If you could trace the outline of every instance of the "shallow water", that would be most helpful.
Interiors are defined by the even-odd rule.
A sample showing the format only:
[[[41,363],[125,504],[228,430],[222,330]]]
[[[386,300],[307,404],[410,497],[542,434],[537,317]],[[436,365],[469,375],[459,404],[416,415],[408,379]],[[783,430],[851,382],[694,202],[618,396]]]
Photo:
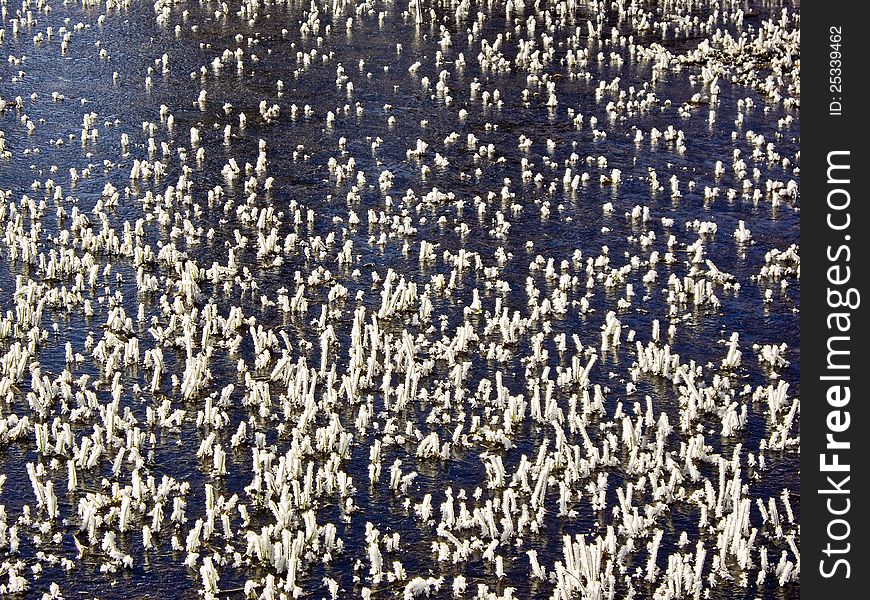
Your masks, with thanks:
[[[11,59],[0,64],[0,97],[10,103],[0,116],[9,158],[0,159],[0,186],[18,207],[23,194],[47,203],[43,218],[21,217],[26,231],[39,220],[38,247],[47,253],[59,231],[55,205],[88,214],[96,234],[102,225],[93,211],[108,181],[121,193],[118,205],[102,212],[117,231],[152,211],[141,200],[148,191],[161,195],[183,173],[176,149],[188,147],[192,202],[165,205],[178,227],[186,217],[214,237],[173,235],[172,227],[146,221],[141,241],[156,250],[169,243],[204,268],[225,263],[237,230],[251,241],[235,255],[259,290],[201,282],[196,308],[214,303],[223,317],[236,304],[263,326],[287,332],[293,355],[316,369],[320,363],[318,319],[330,286],[308,286],[309,314],[294,316],[259,300],[296,287],[293,276],[323,266],[347,289],[347,299],[330,302],[339,344],[333,354],[339,381],[347,364],[355,308],[377,312],[382,300],[370,274],[395,270],[422,290],[436,274],[452,275],[443,253],[475,252],[510,288],[499,292],[474,265],[461,273],[451,294],[431,290],[435,333],[409,316],[381,322],[399,341],[403,329],[434,341],[455,333],[477,287],[484,314],[468,316],[484,347],[459,355],[470,367],[463,384],[470,392],[446,414],[495,415],[493,400],[470,402],[481,381],[502,371],[509,394],[531,396],[530,382],[545,365],[526,366],[532,336],[543,331],[551,375],[572,363],[572,333],[599,355],[591,383],[604,387],[606,417],[649,396],[675,427],[667,442],[676,451],[690,436],[679,431],[679,385],[642,373],[633,392],[625,391],[637,356],[628,331],[646,346],[656,318],[673,353],[704,367],[705,382],[720,372],[731,332],[739,332],[743,359],[732,388],[767,386],[777,380],[754,356],[753,344],[787,344],[788,366],[777,370],[791,398],[798,398],[800,278],[788,277],[788,287],[757,279],[768,251],[800,243],[798,199],[725,195],[741,181],[730,167],[733,149],[740,149],[762,192],[766,180],[799,182],[799,110],[723,78],[717,106],[694,105],[685,119],[676,110],[696,94],[709,95],[696,64],[665,70],[651,89],[661,101],[650,110],[607,118],[612,93],[596,94],[597,83],[620,77],[620,90],[650,82],[651,61],[629,56],[625,46],[586,39],[586,22],[596,9],[582,2],[555,32],[556,58],[541,72],[557,76],[557,107],[545,107],[546,86],[533,85],[520,68],[502,74],[482,69],[476,58],[481,42],[508,30],[503,2],[471,2],[469,16],[455,19],[448,3],[434,2],[439,24],[414,25],[401,3],[377,2],[356,15],[351,3],[320,7],[321,35],[299,33],[299,21],[309,2],[263,3],[253,26],[212,2],[179,2],[162,25],[148,3],[117,7],[52,4],[50,15],[33,10],[35,23],[13,36],[9,10],[0,51]],[[267,379],[274,363],[256,372],[254,345],[245,325],[237,356],[220,349],[210,360],[212,380],[197,398],[185,402],[169,375],[185,371],[184,343],[163,346],[167,372],[158,393],[150,393],[150,368],[123,367],[121,412],[128,409],[143,431],[156,434],[140,473],[190,482],[185,525],[167,524],[151,550],[143,550],[140,528],[151,519],[136,514],[131,531],[118,535],[118,547],[132,558],[132,568],[103,572],[110,561],[97,543],[78,556],[75,539],[88,546],[77,507],[86,493],[131,485],[131,464],[114,474],[110,457],[78,472],[80,490],[66,493],[68,452],[38,454],[33,433],[0,447],[0,499],[10,526],[28,505],[35,521],[44,521],[24,465],[43,463],[60,499],[59,541],[35,540],[33,527],[20,520],[18,554],[0,543],[2,561],[22,561],[30,589],[21,596],[38,597],[57,581],[65,598],[192,598],[203,588],[198,570],[183,565],[188,551],[171,549],[174,534],[183,546],[194,521],[205,516],[205,486],[247,504],[252,518],[246,527],[234,512],[235,539],[225,539],[219,524],[201,555],[245,550],[245,533],[276,522],[270,510],[247,493],[253,470],[250,443],[231,451],[229,439],[243,420],[280,456],[290,449],[292,435],[278,432],[278,423],[296,424],[301,410],[264,419],[242,402],[246,384],[235,365],[242,357],[255,378]],[[449,461],[417,459],[417,440],[385,446],[380,485],[368,486],[369,449],[379,431],[354,427],[358,406],[341,400],[330,407],[354,440],[341,466],[353,479],[356,512],[345,515],[335,494],[319,499],[317,524],[334,523],[345,548],[328,563],[308,561],[297,583],[308,597],[329,597],[323,578],[338,580],[342,597],[359,597],[366,586],[378,597],[399,597],[404,583],[371,583],[364,524],[401,534],[400,551],[384,554],[385,567],[400,559],[409,577],[445,576],[437,597],[449,597],[453,576],[464,574],[472,598],[480,582],[499,594],[513,586],[516,598],[551,598],[554,583],[530,578],[526,550],[534,549],[549,572],[563,557],[562,535],[599,535],[618,522],[610,509],[593,511],[582,482],[573,517],[558,516],[559,485],[549,486],[542,530],[498,548],[505,559],[503,579],[477,549],[463,565],[435,561],[436,526],[420,522],[412,507],[431,492],[436,523],[446,487],[468,491],[470,511],[503,492],[487,488],[482,451],[501,454],[509,477],[524,454],[534,461],[545,439],[554,442],[554,427],[525,419],[506,450],[478,438],[452,450]],[[65,369],[100,380],[102,363],[84,348],[87,336],[101,340],[108,311],[97,299],[119,291],[143,353],[156,345],[148,327],[168,324],[160,296],[175,300],[164,279],[155,294],[137,291],[136,270],[127,258],[96,256],[113,267],[85,297],[93,298],[94,317],[47,306],[40,326],[49,332],[33,359],[53,380]],[[325,255],[288,252],[279,267],[257,260],[257,225],[243,222],[235,208],[246,203],[244,163],[255,164],[259,139],[265,140],[273,190],[259,189],[252,205],[280,210],[279,245],[294,231],[302,240],[337,232]],[[503,341],[498,331],[481,333],[496,303],[529,317],[528,278],[551,299],[558,282],[528,268],[537,255],[569,263],[568,311],[535,324],[502,361],[487,359],[484,348]],[[689,276],[686,248],[699,237],[686,223],[715,221],[717,232],[703,235],[704,256],[741,284],[740,290],[714,288],[721,306],[685,304],[669,319],[668,275]],[[739,443],[743,465],[772,431],[766,405],[738,393],[749,414],[745,428],[726,438],[714,414],[701,420],[705,443],[728,460]],[[655,283],[641,281],[648,267],[634,268],[609,291],[599,279],[588,298],[592,311],[582,314],[578,304],[586,294],[586,259],[607,250],[612,268],[655,250],[664,255],[673,234],[675,263],[659,266]],[[754,504],[789,490],[799,520],[798,446],[765,452],[766,469],[743,481]],[[195,425],[205,397],[232,383],[236,388],[224,410],[230,422],[215,437],[227,451],[227,475],[219,478],[195,452],[211,430]],[[655,523],[665,531],[657,564],[664,571],[682,530],[708,547],[707,574],[717,534],[699,530],[697,506],[677,501]],[[0,311],[15,311],[16,278],[43,281],[39,265],[12,258],[4,243],[0,279]],[[0,417],[29,415],[33,423],[69,420],[59,397],[42,418],[29,405],[29,371],[0,405]],[[740,586],[740,569],[732,564],[733,582],[718,580],[710,597],[798,598],[798,583]],[[164,177],[130,181],[133,160],[149,158],[144,121],[156,122],[157,160],[164,140],[170,148]],[[220,596],[241,597],[245,582],[275,573],[268,563],[220,566]],[[456,425],[426,422],[435,403],[424,399],[390,416],[448,440]],[[591,57],[578,79],[559,61],[577,26]],[[181,428],[148,427],[145,412],[165,400],[186,413]],[[419,473],[406,495],[389,490],[389,468],[395,458]],[[624,330],[618,352],[599,350],[607,311],[616,311]],[[367,221],[368,210],[410,217],[417,232],[409,235]],[[763,135],[792,166],[751,157],[750,130]],[[419,384],[430,392],[451,384],[450,365],[438,358]],[[781,3],[746,3],[745,30],[781,13]],[[616,489],[639,478],[619,464],[609,471],[607,507],[619,506]],[[665,139],[650,143],[649,130],[671,126],[685,132],[685,153]],[[217,77],[209,63],[237,47],[246,55],[241,73],[230,60]],[[468,92],[475,79],[485,91],[500,90],[503,106],[484,106]],[[574,191],[561,180],[573,152],[580,158],[569,167],[592,178]],[[461,212],[450,202],[418,203],[434,187],[466,202]],[[79,138],[84,114],[94,112],[99,141],[82,143]],[[97,412],[71,425],[79,440],[103,421]],[[338,183],[326,164],[356,162],[349,181]],[[664,45],[673,53],[692,50],[700,40],[672,36]],[[774,566],[784,551],[796,561],[784,539],[765,539]],[[197,162],[190,147],[189,128],[199,127],[206,159]],[[495,157],[483,157],[465,143],[469,133],[495,148]],[[354,264],[349,268],[335,262],[344,240],[353,240]],[[294,226],[289,206],[315,211],[314,223]],[[65,190],[60,201],[31,184],[51,178]],[[68,19],[67,28],[82,23],[64,54],[57,31]],[[543,175],[543,184],[520,180],[521,158]],[[220,171],[233,156],[244,170],[234,185]],[[440,69],[449,69],[449,106],[435,88]],[[257,107],[262,99],[281,108],[274,123],[262,119]],[[391,207],[377,184],[383,170],[393,172]],[[645,569],[647,538],[636,544],[631,569]],[[376,416],[385,410],[379,376],[370,393]],[[752,243],[738,243],[731,235],[741,219],[752,232]],[[470,46],[466,35],[478,10],[488,17]],[[420,240],[436,243],[436,261],[419,261]],[[556,386],[555,401],[567,413],[573,389]],[[652,598],[657,586],[636,578],[636,597]],[[493,235],[497,210],[511,223],[506,237]],[[66,365],[65,342],[87,358],[80,365]],[[339,63],[355,86],[351,95],[335,79]],[[633,32],[609,10],[605,22],[627,36]],[[629,308],[617,308],[627,281],[636,293]],[[589,434],[598,445],[607,437],[593,414]],[[675,4],[639,3],[648,12],[683,10]],[[422,159],[406,156],[420,138],[430,145]],[[599,183],[615,167],[623,172],[619,186]],[[101,405],[111,402],[110,376],[97,393]],[[164,103],[176,120],[171,132],[158,112]],[[51,24],[56,37],[36,44],[32,38]],[[209,204],[206,191],[222,185],[225,199]],[[649,222],[629,217],[637,205],[650,208]],[[705,19],[715,8],[701,1],[690,10]],[[314,50],[317,59],[304,68],[295,53]],[[568,334],[568,352],[559,353],[552,336]],[[438,45],[441,26],[452,32],[452,47]],[[703,477],[719,478],[716,463],[699,466]],[[667,180],[676,174],[682,197],[672,198]],[[564,424],[566,442],[582,445],[582,437]],[[647,45],[661,36],[636,31],[634,40]],[[649,169],[655,169],[664,189],[651,191]],[[368,181],[349,199],[356,171]],[[574,126],[567,108],[585,115],[581,129]],[[597,139],[588,120],[593,115],[607,138]],[[521,133],[534,141],[527,152],[517,147]],[[517,47],[505,42],[505,58],[513,64]],[[511,199],[501,200],[504,178],[510,178]],[[169,270],[157,262],[146,269],[159,277]],[[45,555],[74,560],[71,571]],[[704,199],[704,188],[719,186],[719,197]],[[445,168],[433,163],[435,151],[450,161]],[[224,125],[232,125],[232,143],[223,143]],[[0,352],[9,352],[14,340],[0,338]],[[315,472],[330,456],[314,453]],[[69,169],[91,172],[72,183]],[[721,178],[713,174],[717,159],[727,167]],[[122,132],[131,138],[128,153],[120,148]],[[454,130],[460,138],[448,147],[442,141]],[[764,530],[759,512],[752,513],[752,526]],[[755,106],[738,110],[737,101],[748,97]],[[486,212],[477,214],[475,196],[485,200]],[[585,157],[608,157],[604,169]],[[477,486],[485,489],[479,503],[470,498]],[[137,323],[138,304],[145,305],[146,319]],[[247,127],[239,129],[238,112],[248,115]],[[527,87],[532,98],[525,106],[519,92]],[[349,226],[350,209],[363,221]],[[73,279],[47,283],[72,288]],[[167,53],[169,72],[156,63]],[[639,239],[656,234],[648,248]],[[647,134],[636,144],[635,127]],[[799,414],[790,435],[798,437]],[[329,424],[324,412],[315,427]],[[23,115],[36,124],[29,133]],[[343,24],[354,14],[352,32]],[[498,248],[509,258],[499,265]]]

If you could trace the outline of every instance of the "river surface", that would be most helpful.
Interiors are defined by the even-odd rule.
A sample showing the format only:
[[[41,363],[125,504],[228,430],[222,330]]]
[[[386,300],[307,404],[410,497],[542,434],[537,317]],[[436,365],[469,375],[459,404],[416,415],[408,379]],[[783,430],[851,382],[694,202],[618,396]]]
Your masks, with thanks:
[[[799,61],[790,72],[772,72],[766,55],[741,64],[724,52],[684,59],[718,30],[753,40],[767,21],[788,32],[799,29],[799,2],[510,3],[472,2],[424,2],[422,24],[403,2],[41,2],[5,3],[0,40],[0,189],[5,195],[0,252],[0,311],[11,326],[0,338],[4,380],[0,432],[0,581],[10,598],[193,598],[211,594],[202,577],[206,556],[219,574],[216,597],[268,597],[287,568],[250,550],[250,539],[280,521],[270,503],[281,500],[254,463],[254,446],[277,459],[308,438],[295,482],[303,482],[307,465],[353,478],[348,490],[334,490],[318,475],[314,504],[290,505],[285,530],[306,532],[303,513],[316,517],[314,540],[307,539],[294,585],[303,598],[339,597],[401,597],[413,577],[444,579],[430,597],[452,597],[457,575],[468,583],[456,597],[558,598],[553,574],[565,563],[565,535],[591,542],[614,528],[617,550],[629,540],[617,491],[634,484],[633,506],[660,506],[619,560],[601,598],[691,598],[665,591],[670,555],[694,564],[697,543],[704,543],[703,598],[799,598],[799,576],[778,583],[775,569],[799,548],[799,247],[800,201],[794,190],[800,179]],[[472,541],[468,556],[438,560],[439,524],[448,486],[473,512],[513,491],[522,506],[534,495],[511,478],[525,456],[534,464],[531,484],[549,454],[555,457],[537,530],[501,534],[456,526],[454,536]],[[737,456],[742,497],[752,500],[743,540],[757,530],[745,569],[732,554],[719,566],[718,543],[737,501],[699,527],[706,480],[719,491],[721,465]],[[379,335],[393,347],[385,402],[382,370],[351,394],[340,389],[354,362],[354,315],[363,306],[366,324],[381,310]],[[656,499],[647,473],[633,470],[621,411],[633,427],[646,412],[648,396],[654,414],[633,443],[654,454],[660,414],[669,421],[663,482],[679,471],[684,499]],[[639,367],[637,341],[676,353],[698,387],[716,389],[714,404],[681,427],[689,393],[679,376],[661,377]],[[141,262],[110,242],[89,252],[98,269],[91,286],[87,267],[51,274],[45,265],[68,248],[81,259],[83,230],[124,242],[126,225],[132,247],[174,248],[177,257]],[[317,381],[315,416],[299,430],[305,407],[273,373],[283,352]],[[234,306],[275,337],[265,357],[244,323],[204,344],[202,318],[207,306],[226,319]],[[599,450],[613,438],[615,460],[568,481],[562,444],[588,459],[591,450],[568,414],[576,412]],[[173,481],[165,497],[163,527],[144,548],[142,526],[152,523],[153,489],[136,498],[133,480]],[[555,410],[535,420],[529,408],[504,434],[508,405],[544,395],[550,380]],[[202,272],[190,298],[183,291],[185,264],[229,266],[231,251],[239,268],[213,282]],[[187,397],[182,384],[189,361],[208,352],[208,377]],[[408,307],[384,311],[384,279],[395,293],[401,280],[417,286]],[[343,454],[317,446],[335,419],[352,438]],[[690,440],[701,434],[707,447],[695,482],[684,459]],[[586,383],[556,382],[575,359],[583,366],[597,359]],[[384,576],[373,575],[367,523],[379,530]],[[140,357],[106,366],[106,355],[135,337]],[[526,323],[511,340],[493,317],[498,307]],[[155,390],[145,353],[161,348],[164,374]],[[20,306],[36,304],[46,297],[39,323],[21,327]],[[421,440],[434,431],[445,457],[417,456]],[[283,310],[280,297],[296,295],[302,281],[308,312]],[[619,346],[601,348],[610,312],[622,333]],[[402,474],[417,473],[403,489],[390,489],[390,468],[398,458]],[[163,173],[130,178],[135,161],[160,162]],[[51,480],[58,505],[54,518],[36,490]],[[773,411],[764,389],[787,383],[785,403]],[[370,483],[371,447],[381,440],[381,478]],[[93,461],[77,456],[85,437],[106,447]],[[663,531],[652,578],[645,575],[654,531]],[[764,345],[782,346],[781,361],[774,367],[758,358]],[[445,355],[465,323],[478,339]],[[773,498],[782,522],[779,531],[757,507]],[[501,456],[508,482],[494,485],[489,456]],[[328,522],[344,544],[323,560]],[[685,281],[711,282],[713,297],[685,292]],[[734,332],[742,355],[738,365],[723,365]],[[182,415],[174,425],[152,416],[165,404]],[[400,387],[414,379],[417,395],[397,408]],[[769,34],[773,58],[800,49],[777,40]],[[189,537],[192,530],[211,513],[215,531]],[[570,486],[569,514],[560,514],[560,482]],[[529,549],[547,571],[544,580],[531,576]],[[602,474],[606,474],[605,508],[592,505]],[[101,515],[93,540],[87,530],[89,504]],[[322,336],[327,327],[335,335],[322,370]],[[6,436],[13,418],[29,420],[15,440]],[[222,424],[200,423],[208,399]],[[214,444],[226,453],[225,473],[214,469]],[[271,405],[253,395],[258,381],[271,388]],[[581,406],[598,386],[603,410]],[[174,498],[184,498],[185,517],[171,521]],[[114,405],[114,441],[105,432],[108,406]],[[770,566],[763,582],[757,584],[763,546]],[[414,510],[431,493],[431,520]],[[641,12],[670,29],[638,26]],[[746,419],[732,431],[722,425],[743,410]],[[791,411],[782,444],[769,443]],[[401,355],[405,337],[413,348],[413,368]],[[22,372],[8,365],[29,346]],[[713,90],[704,69],[723,68]],[[248,435],[233,448],[232,438],[244,421]],[[387,550],[383,537],[399,533],[398,549]],[[782,490],[788,491],[795,520],[787,519]],[[431,259],[421,260],[421,242],[434,244]],[[573,597],[598,597],[570,582]],[[66,422],[74,443],[57,445]],[[485,550],[497,538],[499,567]],[[118,306],[131,321],[108,323]],[[580,65],[565,58],[576,50],[588,53]],[[225,176],[232,158],[241,170],[235,179]],[[38,428],[44,423],[49,440],[40,450]],[[782,266],[777,275],[762,276],[765,265]],[[206,509],[209,495],[228,508]],[[196,320],[185,338],[184,312]],[[405,575],[393,578],[393,561],[400,561]],[[78,483],[67,491],[71,461]],[[82,360],[67,361],[67,342]],[[466,439],[451,438],[461,422]],[[90,222],[74,225],[73,210]],[[27,237],[37,254],[24,256]],[[372,417],[360,426],[360,406]]]

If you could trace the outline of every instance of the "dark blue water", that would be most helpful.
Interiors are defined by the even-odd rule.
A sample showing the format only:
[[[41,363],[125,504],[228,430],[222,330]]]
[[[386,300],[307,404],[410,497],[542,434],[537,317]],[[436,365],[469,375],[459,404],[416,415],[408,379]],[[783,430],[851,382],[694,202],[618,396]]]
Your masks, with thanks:
[[[673,428],[665,449],[680,469],[680,446],[702,433],[710,461],[697,463],[701,480],[684,479],[685,497],[668,502],[615,571],[611,597],[663,598],[662,580],[644,581],[652,530],[664,531],[656,563],[663,576],[671,553],[693,558],[698,541],[706,548],[703,589],[715,598],[797,598],[797,581],[780,586],[773,571],[782,554],[797,563],[786,535],[799,545],[799,408],[784,448],[762,449],[798,394],[800,277],[759,278],[767,253],[799,244],[799,197],[773,197],[765,182],[799,183],[800,118],[797,68],[783,74],[775,70],[787,43],[744,55],[742,63],[722,51],[697,62],[684,57],[718,29],[749,39],[788,8],[786,31],[797,30],[799,4],[774,2],[577,4],[565,15],[552,3],[527,4],[505,21],[505,2],[472,2],[459,14],[449,2],[424,3],[425,22],[417,26],[402,2],[318,4],[320,31],[299,31],[310,15],[309,2],[259,2],[255,22],[233,2],[168,3],[168,20],[154,19],[164,5],[10,7],[3,23],[0,130],[9,155],[0,159],[0,187],[6,195],[0,281],[0,311],[13,321],[29,280],[45,295],[75,289],[75,274],[48,277],[38,258],[24,261],[14,232],[30,235],[45,260],[65,248],[86,255],[73,230],[66,247],[59,239],[75,206],[97,236],[106,224],[123,241],[124,226],[145,218],[135,244],[157,251],[168,243],[203,269],[228,262],[230,246],[241,269],[229,286],[199,280],[200,294],[184,311],[214,306],[222,318],[236,305],[263,327],[288,335],[291,361],[320,369],[320,305],[328,303],[337,340],[328,359],[339,379],[349,371],[354,310],[363,305],[368,323],[381,305],[381,280],[390,268],[430,295],[431,321],[414,319],[417,310],[379,321],[398,349],[404,331],[416,339],[418,365],[430,361],[417,386],[427,392],[400,411],[385,411],[381,373],[354,400],[325,398],[325,377],[318,380],[319,410],[304,434],[313,437],[335,417],[353,438],[345,457],[314,451],[302,458],[316,472],[333,459],[353,481],[351,513],[338,492],[321,491],[313,508],[319,528],[333,522],[344,548],[324,564],[321,547],[309,543],[295,583],[305,597],[329,597],[325,577],[339,582],[338,597],[399,597],[412,577],[445,577],[437,597],[449,597],[456,575],[468,581],[463,597],[475,597],[480,583],[501,597],[511,587],[515,598],[554,598],[555,583],[532,578],[526,551],[535,550],[548,575],[564,560],[563,536],[584,535],[589,543],[613,526],[620,547],[626,542],[616,489],[634,483],[633,505],[655,504],[647,475],[630,471],[616,404],[636,422],[633,406],[650,395],[656,420],[664,412]],[[240,358],[254,380],[267,381],[285,343],[280,340],[260,369],[246,323],[236,353],[216,333],[208,383],[188,401],[170,377],[183,377],[187,353],[180,325],[166,342],[157,342],[148,328],[169,326],[180,273],[160,260],[144,265],[144,273],[157,277],[157,292],[141,289],[131,256],[93,250],[98,280],[80,293],[93,304],[93,316],[85,316],[82,303],[46,302],[38,330],[44,332],[20,377],[4,367],[9,392],[0,402],[0,419],[30,419],[17,441],[0,437],[0,514],[21,540],[16,553],[0,534],[0,585],[12,585],[10,570],[27,580],[27,590],[11,597],[42,597],[54,581],[65,598],[192,598],[203,592],[199,569],[209,555],[219,570],[219,597],[242,597],[248,580],[260,595],[268,577],[286,574],[246,553],[245,535],[277,523],[267,498],[249,491],[253,476],[251,441],[258,432],[277,462],[291,448],[303,406],[280,408],[285,386],[271,382],[271,415],[250,405]],[[448,460],[417,458],[417,437],[383,446],[380,482],[368,485],[369,450],[389,421],[448,441],[460,418],[503,429],[494,383],[499,371],[509,394],[529,401],[547,366],[552,381],[573,362],[575,333],[585,348],[579,364],[598,354],[589,382],[603,390],[603,411],[587,413],[585,428],[599,450],[611,434],[618,439],[614,462],[572,482],[571,516],[559,516],[559,487],[566,465],[553,469],[540,528],[499,544],[504,576],[483,556],[489,537],[462,561],[438,561],[431,543],[445,540],[413,510],[430,493],[437,524],[446,488],[465,491],[468,512],[505,497],[505,490],[488,488],[484,452],[501,456],[509,481],[524,455],[534,464],[543,445],[554,452],[557,428],[528,417],[513,427],[508,448],[478,433],[451,448]],[[35,425],[70,426],[77,447],[104,422],[98,409],[75,412],[88,390],[103,409],[112,402],[112,378],[85,340],[112,342],[108,321],[110,296],[132,319],[132,330],[112,332],[124,341],[137,337],[142,360],[121,367],[119,417],[144,434],[141,463],[112,468],[119,448],[108,448],[92,467],[77,467],[78,488],[67,493],[67,464],[73,449],[37,451]],[[711,411],[680,431],[681,385],[638,370],[634,339],[647,346],[656,318],[671,352],[703,369],[695,384],[710,387],[717,374],[731,379],[716,409],[734,402],[748,414],[744,428],[724,437],[721,412]],[[745,571],[731,555],[721,571],[711,576],[718,535],[729,511],[705,529],[693,493],[703,493],[706,478],[718,489],[718,455],[729,461],[738,445],[744,496],[751,499],[750,526],[759,530]],[[135,472],[144,481],[166,477],[190,487],[167,494],[162,531],[143,549],[142,525],[151,523],[152,497],[132,509],[130,531],[118,532],[121,499]],[[705,257],[731,278],[712,287],[719,303],[677,303],[670,315],[668,278],[710,278],[703,260],[694,272],[687,248],[701,238]],[[496,304],[529,320],[535,303],[555,299],[562,262],[576,283],[566,286],[567,311],[531,320],[516,343],[505,344],[498,327],[486,329]],[[206,486],[248,508],[247,524],[233,507],[227,537],[219,521],[190,568],[185,542],[197,519],[206,519]],[[401,560],[407,579],[372,583],[365,524],[401,537],[398,552],[383,552],[385,573]],[[480,338],[454,359],[466,365],[463,397],[456,396],[451,364],[435,350],[466,321]],[[281,265],[257,257],[257,224],[237,208],[274,209]],[[98,540],[111,531],[131,567],[88,538],[81,511],[97,494],[105,500]],[[269,303],[317,270],[329,270],[332,281],[305,286],[309,313],[294,316]],[[41,465],[58,498],[58,517],[52,520],[31,489],[26,464]],[[42,411],[33,404],[35,368],[53,381],[65,376],[73,390],[68,400],[58,391]],[[517,63],[518,39],[531,39],[525,20],[533,15],[541,68],[533,73]],[[231,383],[222,429],[197,424],[197,413]],[[790,384],[783,413],[775,415],[751,393],[781,380]],[[196,451],[211,432],[226,452],[226,475],[219,477]],[[437,291],[433,278],[453,272],[445,257],[464,250],[481,258],[455,274],[453,290]],[[245,189],[245,163],[256,165],[260,139],[267,145],[267,163],[253,199]],[[772,370],[757,360],[753,345],[784,344],[788,365]],[[478,60],[483,39],[492,46],[498,35],[508,70],[485,69]],[[166,402],[185,416],[178,428],[147,424],[146,414]],[[601,350],[601,331],[611,310],[623,325],[619,350]],[[144,352],[161,346],[167,368],[154,394]],[[583,391],[577,385],[555,385],[553,398],[564,416]],[[163,161],[164,176],[130,180],[133,160]],[[773,498],[783,524],[783,534],[764,522],[755,501]],[[163,195],[186,172],[190,198],[145,202],[146,195]],[[418,472],[405,493],[391,491],[389,469],[398,458],[403,474]],[[0,354],[11,357],[30,340],[26,329],[0,339]],[[731,334],[738,331],[742,362],[735,370],[721,368]],[[639,48],[663,47],[672,53],[669,65],[630,50],[628,35]],[[720,68],[718,103],[711,104],[702,68]],[[588,459],[581,434],[563,421],[564,441]],[[590,486],[607,475],[606,509],[595,509]],[[649,132],[671,127],[685,134],[685,148]],[[93,112],[98,140],[81,142],[82,121]],[[548,359],[532,364],[532,337],[541,334]],[[174,498],[186,500],[186,523],[170,522]],[[586,66],[568,67],[567,50],[588,49]],[[566,167],[590,179],[573,189],[562,182]],[[98,206],[107,182],[120,193],[115,206]],[[756,586],[761,547],[766,548],[771,572]],[[232,157],[243,171],[233,184],[220,173]],[[604,254],[610,263],[592,268],[593,287],[587,288],[587,260]],[[375,414],[364,430],[354,426],[362,403]],[[246,421],[249,441],[232,450],[231,437]],[[789,489],[796,523],[789,523],[779,495]],[[242,67],[231,57],[216,74],[211,61],[239,49]],[[205,158],[196,160],[190,128],[199,128]],[[301,510],[293,507],[287,529],[305,531]],[[434,261],[419,261],[422,240],[435,244]],[[327,165],[355,163],[341,183]],[[353,241],[352,265],[337,263],[346,240]],[[156,153],[150,157],[145,122],[154,122]],[[654,101],[606,111],[623,93],[622,104],[654,96]],[[732,235],[741,220],[753,235],[741,244]],[[393,364],[392,388],[405,382],[404,364]],[[14,34],[12,20],[29,12],[33,22]],[[392,173],[392,188],[384,194],[377,185],[383,170]],[[655,425],[642,430],[647,451],[655,449]],[[261,100],[281,110],[273,120],[260,115]],[[588,21],[602,23],[604,38],[588,38]],[[347,289],[346,299],[327,300],[334,282]],[[423,201],[433,188],[455,196],[450,200]],[[748,173],[740,177],[731,167],[737,149]],[[549,107],[545,77],[554,83],[558,105]],[[497,91],[503,104],[482,105],[482,94]],[[420,138],[429,146],[420,158],[407,155]],[[694,221],[716,223],[716,232],[698,234]],[[45,189],[48,178],[64,188],[60,200]],[[478,290],[482,312],[463,314]],[[642,14],[670,29],[640,28]],[[615,169],[622,171],[619,186],[600,183]],[[777,82],[778,98],[761,88],[767,76]],[[65,343],[85,360],[67,365]],[[649,221],[630,217],[636,206],[649,208]],[[482,535],[476,527],[454,533],[460,540]],[[522,179],[521,159],[541,181]],[[300,240],[295,249],[280,250],[291,233]],[[490,398],[478,392],[483,379],[494,384]],[[384,223],[369,223],[369,210],[387,215]],[[487,358],[490,344],[501,345],[502,358]],[[751,467],[749,455],[764,456],[765,468]],[[547,59],[543,35],[553,38],[553,57]],[[163,104],[174,117],[174,129],[159,114]],[[670,176],[678,178],[680,197],[671,195]],[[450,32],[452,46],[441,45],[441,27]],[[511,225],[499,236],[497,212]],[[413,233],[391,226],[407,217]],[[532,495],[512,485],[521,505]],[[32,215],[26,197],[46,206]],[[555,337],[567,335],[567,349],[560,353]],[[61,26],[73,33],[63,52]],[[448,93],[435,89],[443,69]],[[752,135],[765,136],[757,157]],[[518,147],[521,134],[533,142],[526,151]],[[623,307],[627,283],[636,295]],[[619,77],[615,90],[595,90]],[[558,278],[544,275],[551,258]],[[336,83],[339,64],[349,79]],[[663,187],[652,190],[651,169]],[[192,348],[202,352],[199,328]],[[224,197],[208,201],[216,185]],[[701,26],[715,13],[711,31]]]

